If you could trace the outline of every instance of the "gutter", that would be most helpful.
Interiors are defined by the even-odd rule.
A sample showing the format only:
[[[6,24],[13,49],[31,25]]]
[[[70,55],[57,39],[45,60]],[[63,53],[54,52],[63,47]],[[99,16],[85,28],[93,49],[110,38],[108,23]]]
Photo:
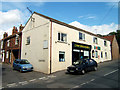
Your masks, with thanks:
[[[50,75],[52,72],[51,68],[52,70],[52,64],[51,66],[52,60],[51,61],[52,57],[52,20],[49,21],[51,22],[50,29]]]

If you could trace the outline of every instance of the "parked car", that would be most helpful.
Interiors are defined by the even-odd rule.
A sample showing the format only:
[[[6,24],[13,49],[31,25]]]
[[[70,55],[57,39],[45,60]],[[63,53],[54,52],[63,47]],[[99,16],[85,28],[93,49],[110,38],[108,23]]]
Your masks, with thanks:
[[[27,61],[29,60],[23,59],[16,59],[15,61],[14,59],[13,66],[13,70],[19,70],[20,72],[27,71],[32,71],[33,70],[33,66]]]
[[[95,70],[96,71],[98,66],[96,61],[92,59],[84,59],[86,60],[82,59],[84,60],[78,60],[75,62],[74,62],[72,66],[67,67],[67,71],[70,73],[79,73],[79,72],[83,74],[86,74],[84,73],[88,71]]]

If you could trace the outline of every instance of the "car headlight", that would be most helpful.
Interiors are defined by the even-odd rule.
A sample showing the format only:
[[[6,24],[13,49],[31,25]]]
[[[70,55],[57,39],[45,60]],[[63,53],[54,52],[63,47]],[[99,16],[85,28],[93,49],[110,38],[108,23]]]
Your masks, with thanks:
[[[26,67],[21,67],[24,69]]]

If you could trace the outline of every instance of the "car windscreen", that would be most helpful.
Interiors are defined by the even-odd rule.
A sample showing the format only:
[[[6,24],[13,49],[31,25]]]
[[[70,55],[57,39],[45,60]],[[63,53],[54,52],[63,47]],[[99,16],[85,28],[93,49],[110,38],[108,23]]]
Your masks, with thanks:
[[[76,65],[79,65],[83,63],[83,60],[78,60],[72,64]]]
[[[27,60],[23,60],[19,62],[21,63],[19,64],[30,64]]]

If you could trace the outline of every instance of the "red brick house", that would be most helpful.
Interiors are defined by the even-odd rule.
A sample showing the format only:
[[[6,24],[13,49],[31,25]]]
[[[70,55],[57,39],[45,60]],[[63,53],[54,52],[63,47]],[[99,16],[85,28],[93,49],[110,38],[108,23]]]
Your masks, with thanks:
[[[115,35],[112,35],[108,36],[104,36],[104,38],[110,40],[111,42],[111,50],[112,56],[112,60],[116,60],[117,59],[118,61],[119,57],[119,48]]]
[[[7,63],[12,65],[12,64],[14,60],[19,58],[20,60],[21,56],[21,47],[22,35],[22,31],[24,27],[22,25],[22,23],[20,27],[19,28],[19,32],[18,29],[14,26],[12,31],[12,35],[8,36],[8,33],[5,32],[3,36],[3,39],[1,41],[1,46],[2,58],[2,62]]]

